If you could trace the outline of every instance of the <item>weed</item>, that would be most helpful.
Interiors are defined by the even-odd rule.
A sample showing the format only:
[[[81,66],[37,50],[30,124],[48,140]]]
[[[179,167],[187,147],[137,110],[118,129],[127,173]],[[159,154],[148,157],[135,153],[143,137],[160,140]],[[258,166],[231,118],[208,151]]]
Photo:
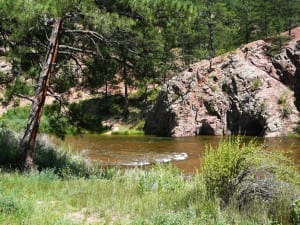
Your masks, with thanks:
[[[257,79],[255,79],[251,82],[250,89],[252,92],[256,91],[257,90],[261,87],[263,83],[262,82],[258,77]]]
[[[281,95],[278,100],[278,104],[280,104],[282,106],[281,113],[282,118],[286,118],[287,117],[291,114],[292,110],[291,106],[288,101],[288,97],[286,93],[285,93],[281,94]]]

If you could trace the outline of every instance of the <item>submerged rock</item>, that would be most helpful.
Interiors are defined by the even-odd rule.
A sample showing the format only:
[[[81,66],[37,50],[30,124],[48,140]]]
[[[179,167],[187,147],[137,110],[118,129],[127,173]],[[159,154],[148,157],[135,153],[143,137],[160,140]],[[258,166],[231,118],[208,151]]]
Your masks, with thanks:
[[[272,137],[286,135],[294,131],[299,120],[299,113],[297,109],[300,97],[300,39],[297,35],[286,45],[276,57],[272,57],[269,53],[272,45],[262,40],[250,43],[234,51],[213,59],[213,71],[209,71],[209,63],[206,59],[190,66],[190,68],[169,80],[163,87],[152,110],[147,115],[144,129],[147,134],[178,137],[182,136],[205,135],[216,135],[239,134]],[[300,33],[300,27],[294,30]]]

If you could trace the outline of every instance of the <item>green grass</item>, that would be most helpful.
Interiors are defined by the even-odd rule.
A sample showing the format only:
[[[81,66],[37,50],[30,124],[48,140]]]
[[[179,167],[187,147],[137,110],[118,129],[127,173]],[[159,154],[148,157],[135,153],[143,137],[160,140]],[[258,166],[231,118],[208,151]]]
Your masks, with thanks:
[[[29,115],[30,110],[30,106],[25,106],[27,107],[17,107],[13,109],[9,109],[1,118],[0,116],[0,126],[14,129],[16,131],[23,131],[26,127]],[[48,119],[46,116],[42,116],[40,128],[41,133],[42,132],[49,132],[49,124]]]
[[[191,225],[204,224],[208,225],[223,224],[257,225],[262,224],[298,224],[299,211],[299,173],[287,158],[279,154],[270,155],[252,142],[245,144],[239,139],[232,139],[220,142],[217,148],[207,147],[204,160],[204,165],[199,173],[185,175],[171,165],[158,165],[144,169],[110,169],[104,170],[93,167],[88,171],[85,162],[67,151],[56,150],[46,141],[41,140],[39,148],[42,153],[37,160],[40,166],[40,170],[30,174],[20,174],[16,172],[5,172],[0,170],[0,224],[83,224],[162,225]],[[237,185],[229,185],[246,171],[261,171],[269,179],[268,173],[272,173],[271,179],[264,180],[275,187],[276,197],[270,202],[262,198],[256,198],[249,201],[242,201],[245,203],[241,208],[239,196],[252,184],[259,190],[259,181],[264,178],[257,179],[251,174],[240,180]],[[11,140],[6,152],[1,149],[1,157],[14,149],[15,137],[10,131],[3,131],[0,139]],[[223,201],[223,194],[227,190],[229,194],[227,202]]]
[[[15,173],[0,173],[0,224],[126,224],[138,225],[143,224],[155,225],[222,224],[277,224],[268,215],[268,208],[261,204],[256,204],[246,212],[241,211],[232,204],[224,208],[218,198],[213,198],[208,195],[201,175],[194,175],[188,179],[172,167],[165,167],[158,166],[146,171],[138,169],[127,170],[123,172],[117,171],[111,179],[90,178],[60,179],[50,171],[46,171],[28,176]]]

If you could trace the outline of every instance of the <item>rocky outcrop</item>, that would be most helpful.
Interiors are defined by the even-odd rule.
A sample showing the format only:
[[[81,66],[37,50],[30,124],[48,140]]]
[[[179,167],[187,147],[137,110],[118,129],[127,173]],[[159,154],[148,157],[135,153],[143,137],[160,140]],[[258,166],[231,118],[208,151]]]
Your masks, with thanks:
[[[189,69],[172,78],[164,85],[152,110],[148,113],[144,129],[147,134],[178,137],[183,136],[202,135],[217,135],[238,134],[273,137],[287,135],[295,129],[299,120],[299,115],[298,111],[300,99],[300,34],[300,28],[293,30],[296,35],[281,51],[276,57],[271,57],[269,53],[272,45],[262,40],[250,43],[237,50],[213,59],[213,71],[209,71],[209,62],[205,60],[191,65]]]

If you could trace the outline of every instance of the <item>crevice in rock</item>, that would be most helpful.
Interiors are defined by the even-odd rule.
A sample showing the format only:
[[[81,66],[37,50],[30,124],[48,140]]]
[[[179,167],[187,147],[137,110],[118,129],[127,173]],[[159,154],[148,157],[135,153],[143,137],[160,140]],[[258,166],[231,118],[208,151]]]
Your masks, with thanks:
[[[201,120],[202,124],[201,126],[197,128],[196,133],[196,135],[215,135],[215,131],[214,130],[211,126],[208,121],[204,119],[202,122]]]
[[[264,118],[259,114],[254,114],[247,112],[240,112],[235,104],[232,104],[231,109],[227,111],[227,126],[228,130],[230,130],[231,134],[237,135],[258,136],[264,136],[266,132],[266,125],[267,123],[265,118]]]
[[[300,68],[299,66],[296,70],[295,76],[296,80],[295,88],[294,89],[295,105],[298,111],[300,111]]]

